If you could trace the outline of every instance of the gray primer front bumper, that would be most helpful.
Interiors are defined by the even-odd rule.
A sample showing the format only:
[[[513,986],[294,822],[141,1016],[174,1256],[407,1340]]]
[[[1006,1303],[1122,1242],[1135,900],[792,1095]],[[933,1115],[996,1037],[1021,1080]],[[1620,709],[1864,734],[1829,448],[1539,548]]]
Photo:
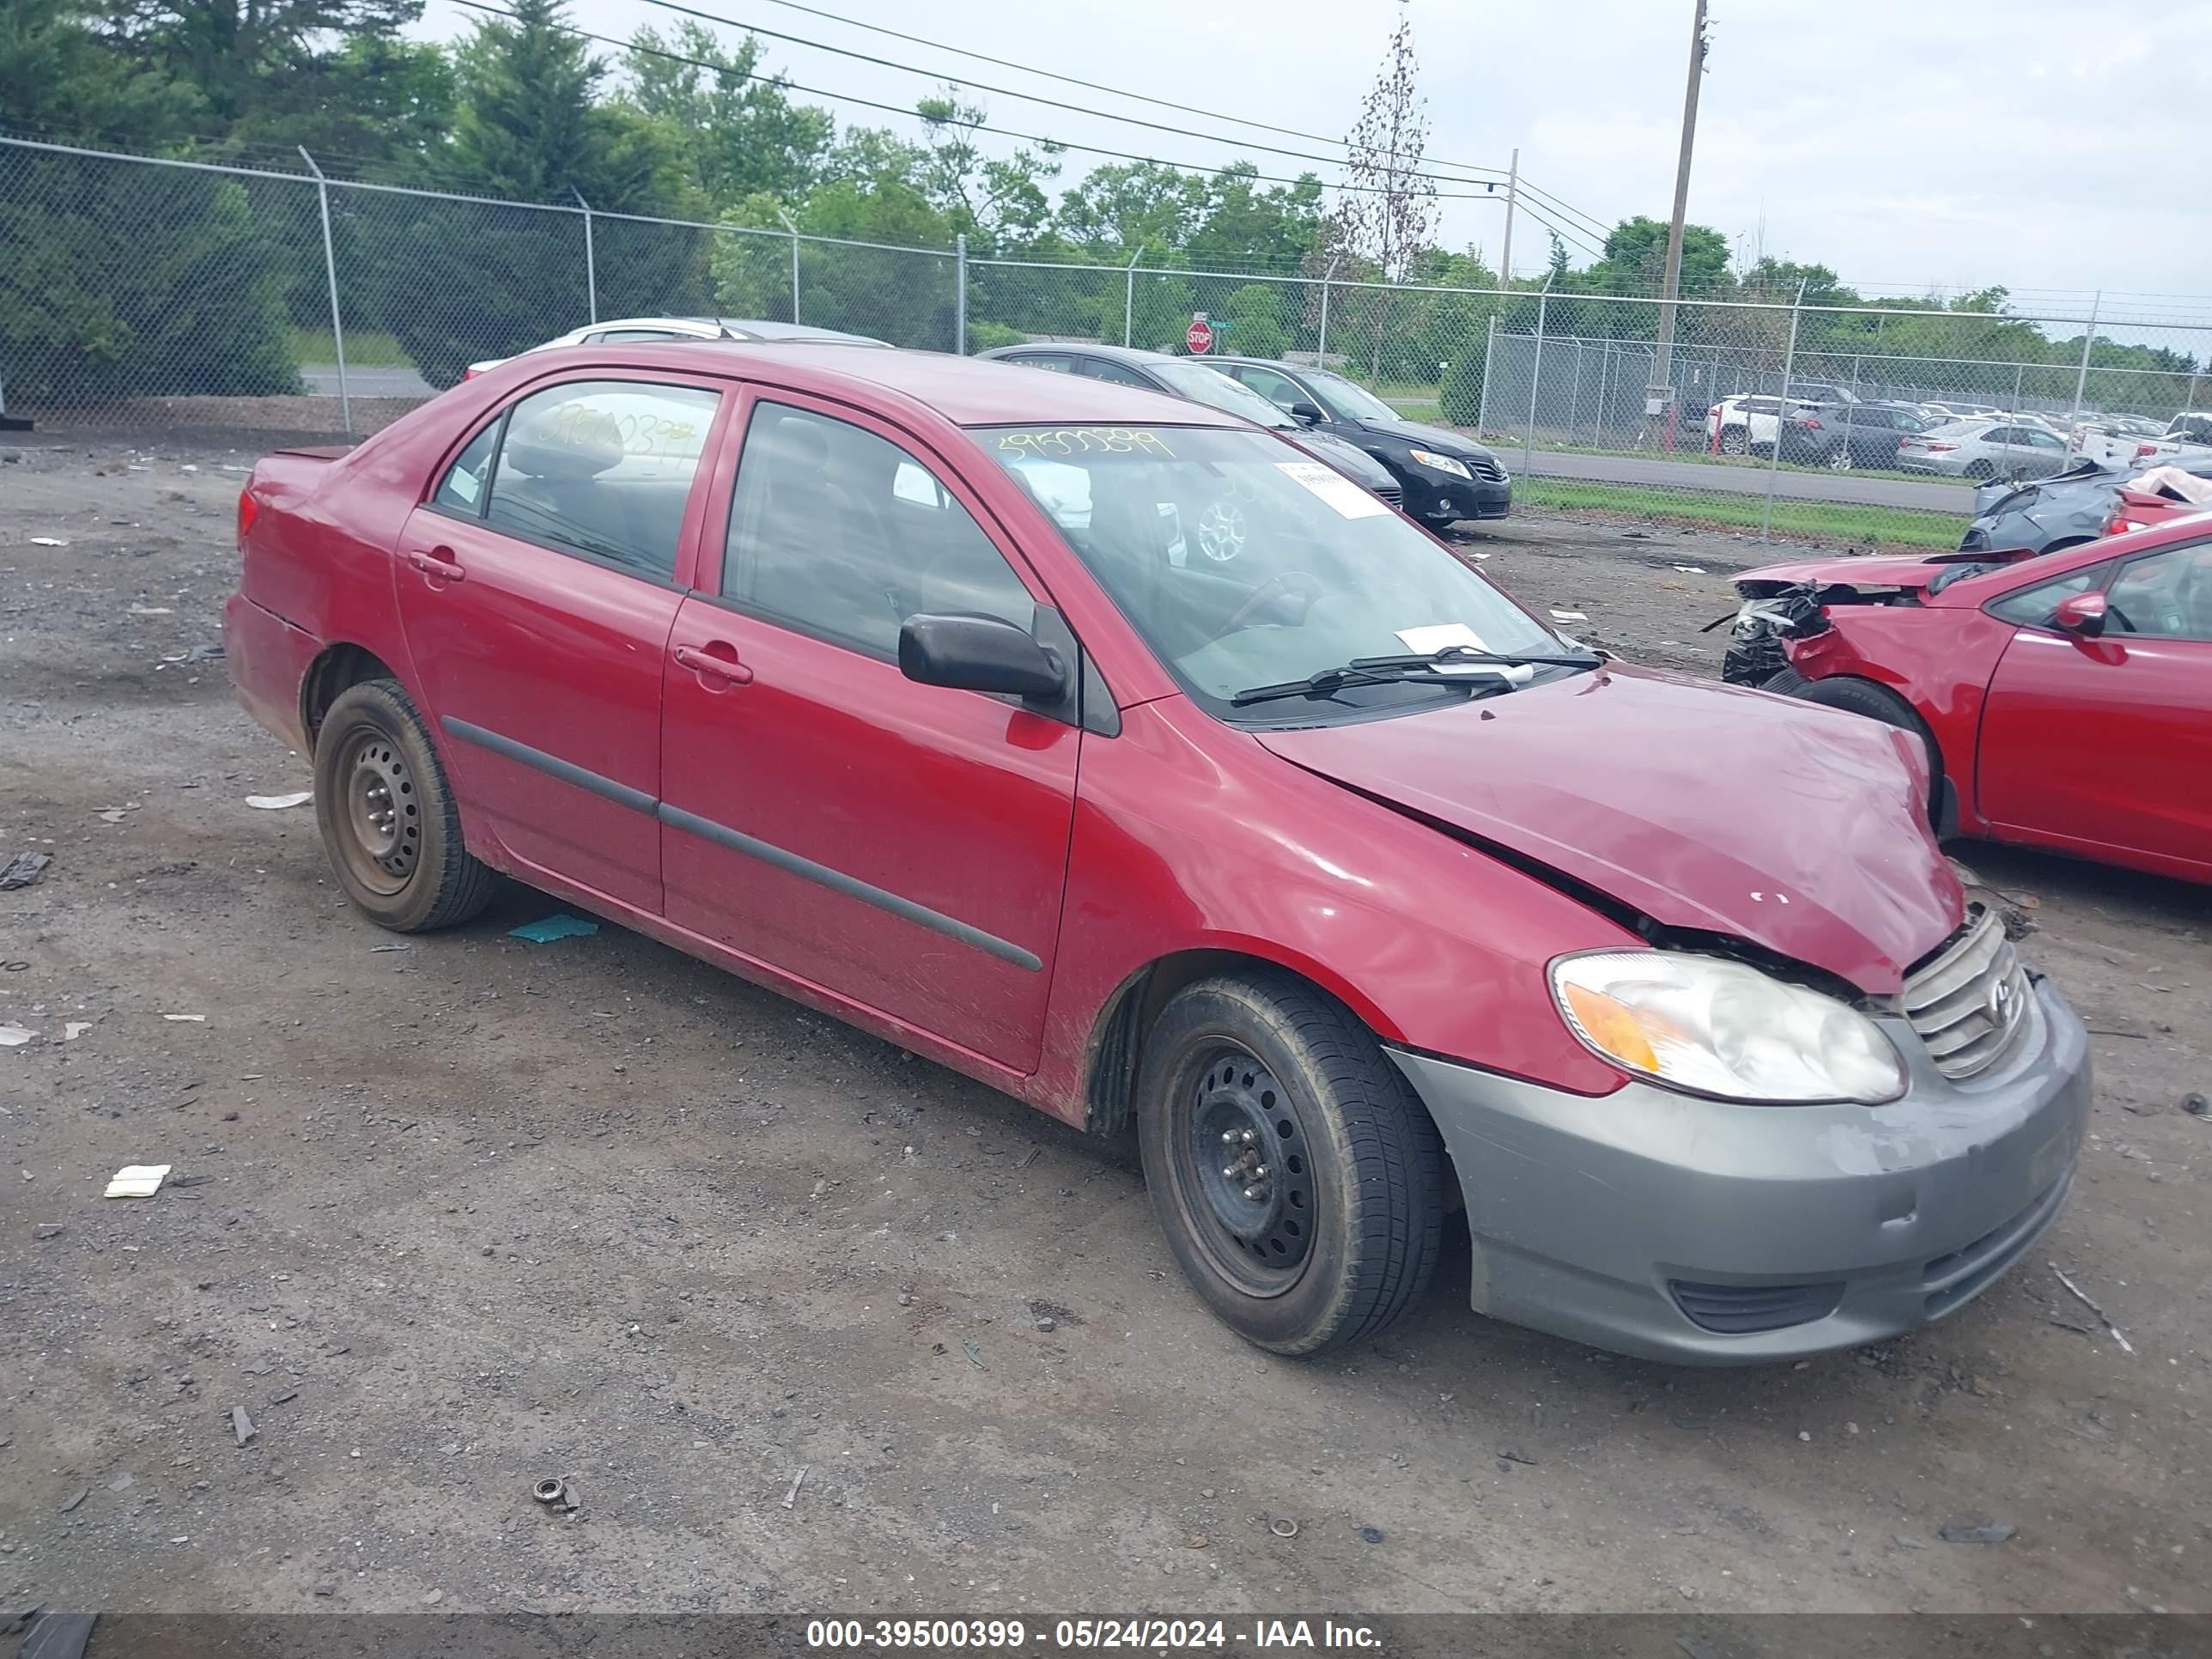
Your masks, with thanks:
[[[2008,1060],[1988,1075],[1954,1084],[1936,1072],[1917,1036],[1900,1020],[1881,1020],[1911,1070],[1906,1096],[1889,1106],[1759,1106],[1702,1100],[1635,1082],[1607,1097],[1584,1097],[1405,1050],[1389,1051],[1439,1124],[1462,1185],[1474,1243],[1473,1307],[1493,1316],[1632,1355],[1696,1365],[1788,1359],[1892,1336],[1942,1316],[1978,1293],[2033,1242],[2061,1209],[2083,1133],[2092,1085],[2085,1030],[2065,1000],[2042,981],[2027,1018],[2034,1023]],[[1777,1331],[1720,1334],[1692,1322],[1668,1291],[1670,1279],[1744,1286],[1842,1281],[1833,1312]]]

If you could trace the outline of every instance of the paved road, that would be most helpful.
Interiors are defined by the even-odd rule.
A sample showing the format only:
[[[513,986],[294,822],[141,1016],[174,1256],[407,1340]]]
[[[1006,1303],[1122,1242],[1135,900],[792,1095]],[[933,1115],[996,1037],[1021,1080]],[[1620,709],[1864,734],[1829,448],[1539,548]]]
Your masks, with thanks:
[[[1535,475],[1711,492],[1764,495],[1768,488],[1769,469],[1640,456],[1534,451],[1527,469]],[[1836,471],[1795,471],[1785,469],[1773,475],[1777,497],[1966,514],[1972,511],[1972,491],[1959,484],[1866,477]],[[1520,453],[1509,446],[1498,452],[1509,467],[1519,470]]]
[[[434,391],[413,368],[351,368],[346,373],[348,395],[357,398],[428,398]],[[303,366],[300,372],[309,393],[336,398],[339,393],[338,374],[335,366]]]

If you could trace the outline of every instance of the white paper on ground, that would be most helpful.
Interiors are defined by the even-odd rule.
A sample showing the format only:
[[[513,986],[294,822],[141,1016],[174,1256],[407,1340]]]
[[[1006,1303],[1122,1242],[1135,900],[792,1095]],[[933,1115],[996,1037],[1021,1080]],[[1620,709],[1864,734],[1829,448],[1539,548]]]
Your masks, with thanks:
[[[26,1044],[33,1041],[37,1033],[17,1024],[0,1024],[0,1046],[14,1047]]]
[[[73,1042],[78,1039],[92,1028],[92,1022],[66,1022],[64,1027],[64,1041]]]
[[[29,541],[32,545],[46,547],[65,547],[70,544],[65,538],[41,536],[30,538]]]
[[[1385,514],[1389,510],[1384,502],[1322,463],[1314,461],[1276,462],[1278,468],[1328,504],[1343,518],[1358,519]]]
[[[313,791],[301,791],[281,795],[269,796],[257,795],[246,798],[246,804],[250,807],[263,810],[283,810],[295,807],[309,802],[313,798]]]
[[[118,1171],[106,1187],[104,1195],[108,1198],[151,1197],[156,1194],[171,1170],[171,1164],[143,1166],[126,1166]]]
[[[1565,622],[1585,622],[1589,620],[1587,613],[1554,609],[1550,611],[1551,616],[1555,621]]]
[[[164,1013],[161,1017],[165,1021],[182,1023],[205,1023],[207,1018],[204,1014],[191,1013]]]

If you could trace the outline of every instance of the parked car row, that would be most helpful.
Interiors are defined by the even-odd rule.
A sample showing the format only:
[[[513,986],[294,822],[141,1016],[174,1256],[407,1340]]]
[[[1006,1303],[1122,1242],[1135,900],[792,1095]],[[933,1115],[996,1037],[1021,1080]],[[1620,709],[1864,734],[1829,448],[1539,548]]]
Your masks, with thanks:
[[[469,380],[346,452],[287,451],[257,464],[239,500],[241,585],[225,606],[226,665],[246,710],[313,763],[317,821],[338,887],[368,920],[410,934],[467,921],[502,873],[872,1031],[1106,1138],[1134,1129],[1155,1215],[1194,1291],[1235,1333],[1285,1354],[1370,1338],[1419,1301],[1463,1208],[1479,1311],[1633,1354],[1696,1364],[1769,1361],[1875,1341],[1950,1315],[2027,1253],[2062,1209],[2084,1134],[2091,1084],[2082,1022],[1966,894],[1931,832],[1931,757],[1917,734],[1606,657],[1565,638],[1375,495],[1241,414],[1104,377],[898,350],[714,338],[531,352]],[[1456,507],[1480,459],[1303,370],[1298,422],[1414,447]],[[1249,529],[1232,558],[1190,557],[1190,529],[1231,501]]]

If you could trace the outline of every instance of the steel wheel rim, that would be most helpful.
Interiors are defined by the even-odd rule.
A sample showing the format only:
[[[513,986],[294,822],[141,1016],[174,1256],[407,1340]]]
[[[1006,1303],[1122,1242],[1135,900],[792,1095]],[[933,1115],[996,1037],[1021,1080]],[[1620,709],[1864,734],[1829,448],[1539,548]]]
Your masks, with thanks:
[[[386,896],[403,891],[419,865],[421,852],[421,804],[410,767],[396,744],[379,732],[365,731],[349,737],[335,768],[338,786],[332,815],[349,872],[363,886]]]
[[[1280,1296],[1299,1283],[1311,1258],[1318,1198],[1307,1130],[1294,1099],[1264,1064],[1240,1045],[1217,1042],[1183,1070],[1184,1128],[1177,1159],[1191,1230],[1212,1267],[1240,1292],[1260,1298]]]

